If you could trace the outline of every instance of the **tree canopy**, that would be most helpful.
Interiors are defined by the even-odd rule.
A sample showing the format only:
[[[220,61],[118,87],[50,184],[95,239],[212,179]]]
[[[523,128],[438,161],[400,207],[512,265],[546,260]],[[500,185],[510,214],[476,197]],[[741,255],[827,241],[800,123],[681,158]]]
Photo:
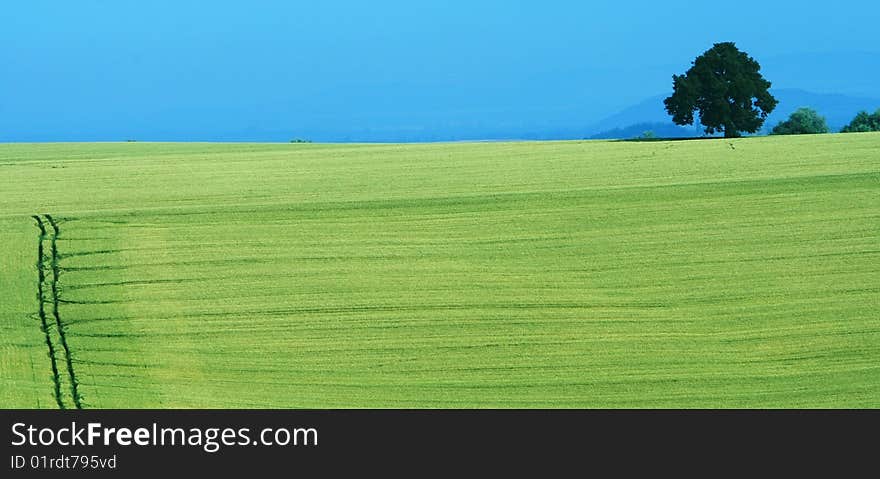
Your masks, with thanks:
[[[723,132],[725,137],[739,137],[742,132],[755,133],[761,128],[766,118],[774,109],[778,102],[769,92],[771,84],[760,73],[760,66],[757,61],[740,50],[731,42],[716,44],[693,61],[692,66],[684,75],[673,75],[673,94],[664,101],[667,111],[673,118],[675,124],[686,125],[694,123],[694,113],[699,110],[699,119],[707,134]]]
[[[859,132],[865,132],[880,131],[880,108],[875,113],[870,114],[865,111],[859,112],[851,122],[840,131],[844,133]]]
[[[814,109],[803,107],[797,110],[790,115],[789,119],[779,123],[773,128],[772,134],[777,135],[806,134],[820,134],[829,132],[828,126],[824,117],[818,114]]]

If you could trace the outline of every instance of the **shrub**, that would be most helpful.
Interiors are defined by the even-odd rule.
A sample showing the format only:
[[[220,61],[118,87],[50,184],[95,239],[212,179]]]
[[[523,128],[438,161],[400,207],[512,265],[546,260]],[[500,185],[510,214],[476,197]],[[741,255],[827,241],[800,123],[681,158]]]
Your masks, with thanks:
[[[778,135],[803,134],[817,134],[828,133],[829,131],[825,118],[820,116],[814,109],[804,107],[797,110],[791,114],[788,120],[781,122],[774,127],[771,134]]]
[[[859,132],[867,132],[880,131],[880,108],[875,113],[870,114],[865,111],[860,111],[851,122],[840,131],[844,133]]]

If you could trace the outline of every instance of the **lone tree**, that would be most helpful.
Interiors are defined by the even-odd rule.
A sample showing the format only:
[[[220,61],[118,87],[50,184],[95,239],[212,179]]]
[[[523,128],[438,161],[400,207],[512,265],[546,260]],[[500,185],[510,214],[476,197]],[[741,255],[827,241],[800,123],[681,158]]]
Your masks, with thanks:
[[[723,131],[726,138],[739,137],[742,132],[755,133],[761,128],[766,118],[779,103],[768,91],[771,85],[759,72],[760,66],[757,61],[738,49],[733,42],[716,43],[715,45],[694,60],[690,69],[683,75],[673,75],[673,94],[664,100],[667,111],[677,125],[688,125],[694,123],[694,112],[699,110],[700,122],[708,135]]]
[[[779,123],[772,129],[772,134],[777,135],[808,134],[819,134],[828,133],[829,131],[825,118],[821,116],[814,110],[810,108],[802,107],[791,114],[788,120]]]

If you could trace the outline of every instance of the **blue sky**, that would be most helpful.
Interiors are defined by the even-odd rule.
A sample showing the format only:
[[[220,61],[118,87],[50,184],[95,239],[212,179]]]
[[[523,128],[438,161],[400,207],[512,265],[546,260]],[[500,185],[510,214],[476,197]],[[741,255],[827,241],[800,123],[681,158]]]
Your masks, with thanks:
[[[879,2],[858,0],[820,8],[811,2],[769,1],[714,2],[449,0],[441,2],[389,1],[175,1],[83,0],[77,1],[6,2],[0,41],[0,141],[163,139],[174,140],[283,140],[298,136],[324,141],[481,138],[508,137],[540,128],[577,130],[630,105],[670,89],[672,73],[682,73],[694,57],[718,41],[733,41],[760,61],[773,86],[880,98],[880,44],[876,40]]]

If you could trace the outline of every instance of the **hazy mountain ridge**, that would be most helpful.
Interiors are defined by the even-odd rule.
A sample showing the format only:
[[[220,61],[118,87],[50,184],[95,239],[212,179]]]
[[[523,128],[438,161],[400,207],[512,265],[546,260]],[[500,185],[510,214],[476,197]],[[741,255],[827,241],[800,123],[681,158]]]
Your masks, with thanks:
[[[45,141],[282,141],[300,137],[318,142],[413,142],[495,140],[548,140],[633,137],[649,129],[659,136],[699,136],[703,133],[696,127],[677,128],[663,109],[663,99],[670,94],[672,73],[682,73],[688,63],[659,63],[623,69],[598,70],[575,64],[563,74],[554,71],[527,78],[489,74],[463,79],[439,76],[429,81],[397,72],[384,83],[362,78],[327,87],[269,93],[275,77],[252,70],[247,81],[261,82],[261,88],[233,96],[225,95],[232,79],[202,85],[199,75],[182,79],[166,78],[163,84],[149,86],[158,91],[188,93],[174,101],[148,101],[150,89],[140,89],[136,80],[125,79],[123,91],[94,92],[98,79],[74,77],[63,89],[48,87],[59,79],[25,70],[0,78],[0,91],[6,92],[0,104],[0,142]],[[758,54],[764,75],[777,87],[772,90],[781,103],[765,124],[764,134],[800,106],[816,108],[834,131],[848,123],[858,111],[880,109],[880,90],[876,82],[880,66],[880,53],[843,52],[797,53],[766,57]]]

